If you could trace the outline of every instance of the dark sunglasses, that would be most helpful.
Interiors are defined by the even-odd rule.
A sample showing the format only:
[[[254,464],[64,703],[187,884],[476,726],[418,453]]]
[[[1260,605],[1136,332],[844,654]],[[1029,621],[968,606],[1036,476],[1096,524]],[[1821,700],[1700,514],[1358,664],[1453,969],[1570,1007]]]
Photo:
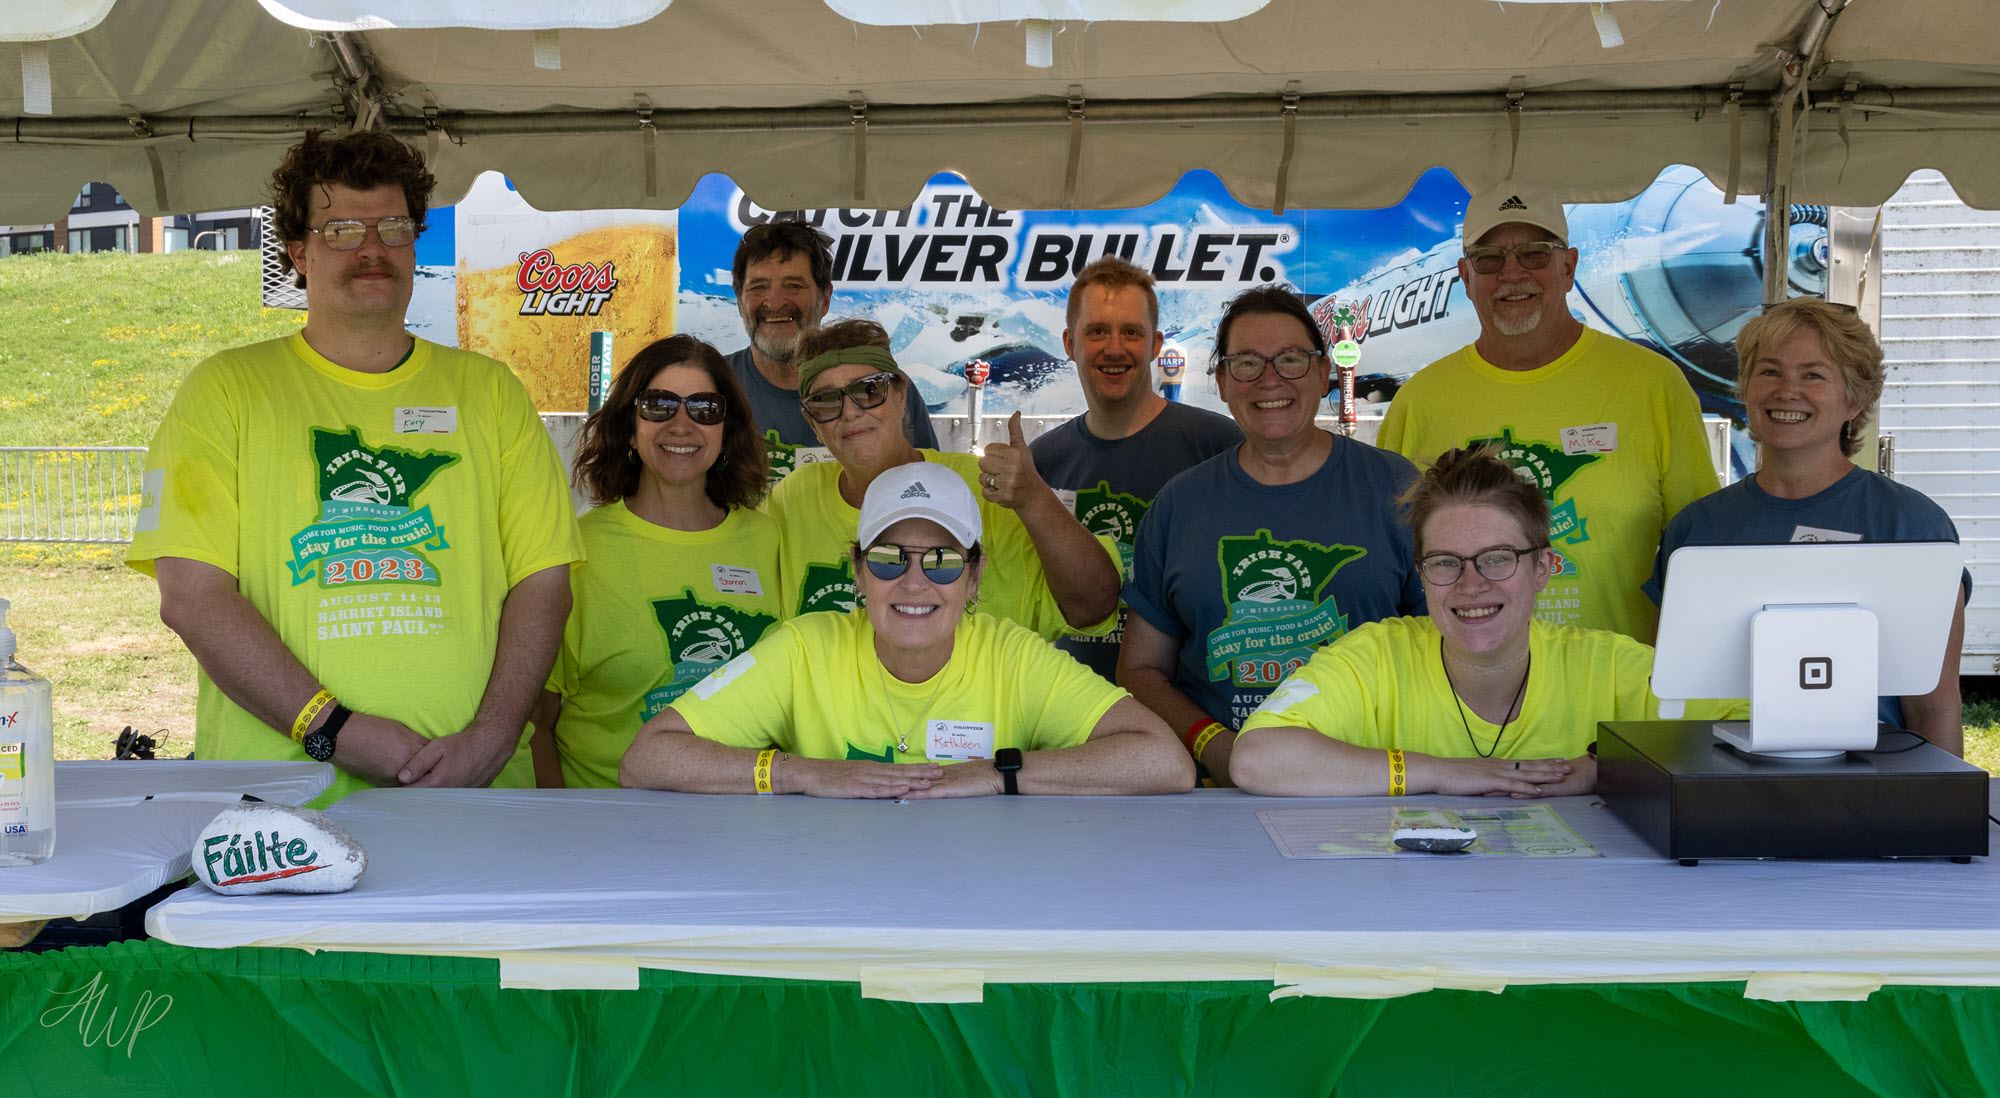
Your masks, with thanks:
[[[721,394],[713,392],[696,393],[684,397],[672,391],[660,389],[649,389],[640,393],[635,400],[635,408],[639,417],[650,422],[668,422],[684,407],[691,422],[703,425],[715,425],[723,422],[726,410],[726,400]]]
[[[967,567],[977,559],[977,551],[963,551],[954,547],[907,547],[891,543],[883,543],[868,548],[863,555],[865,566],[876,579],[886,582],[898,580],[907,573],[912,558],[916,559],[927,579],[940,586],[954,583],[963,575]]]
[[[885,371],[865,376],[845,385],[820,389],[803,398],[801,403],[808,416],[818,423],[829,423],[840,419],[843,409],[843,400],[850,400],[860,409],[871,409],[881,406],[901,379],[899,375]]]
[[[1548,266],[1561,245],[1551,241],[1532,241],[1509,248],[1490,246],[1476,246],[1465,249],[1464,255],[1473,271],[1483,275],[1497,274],[1504,268],[1507,256],[1511,253],[1523,270],[1538,270]]]

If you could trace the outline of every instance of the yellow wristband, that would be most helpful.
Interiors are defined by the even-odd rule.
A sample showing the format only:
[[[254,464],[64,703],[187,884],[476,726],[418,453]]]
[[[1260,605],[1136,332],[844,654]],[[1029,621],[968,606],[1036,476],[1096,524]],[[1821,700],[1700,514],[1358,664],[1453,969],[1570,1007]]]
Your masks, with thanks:
[[[1400,797],[1407,793],[1406,783],[1407,774],[1403,750],[1391,748],[1387,752],[1390,774],[1389,795]]]
[[[294,720],[290,732],[291,738],[295,744],[302,744],[306,730],[313,720],[333,699],[333,694],[322,688],[305,705]]]
[[[753,774],[753,779],[756,793],[760,795],[768,795],[773,793],[772,776],[773,761],[778,752],[774,747],[760,750],[756,758]]]
[[[1219,722],[1212,722],[1196,737],[1191,746],[1191,753],[1194,759],[1199,762],[1204,750],[1211,740],[1220,733],[1228,729]]]

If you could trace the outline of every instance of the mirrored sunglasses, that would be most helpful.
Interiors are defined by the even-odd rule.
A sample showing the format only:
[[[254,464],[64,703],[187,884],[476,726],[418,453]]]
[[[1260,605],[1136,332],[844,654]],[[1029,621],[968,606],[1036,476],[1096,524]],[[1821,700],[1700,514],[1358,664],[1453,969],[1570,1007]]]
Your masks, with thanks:
[[[648,389],[639,394],[635,401],[635,407],[639,418],[653,422],[668,422],[685,406],[690,421],[702,425],[714,425],[723,422],[726,409],[726,400],[721,394],[713,392],[696,393],[684,397],[670,390]]]
[[[962,576],[976,555],[953,547],[907,547],[890,543],[884,543],[868,548],[863,555],[866,568],[876,579],[887,582],[897,580],[906,574],[912,558],[916,558],[926,578],[936,585],[951,585]]]
[[[802,406],[809,417],[818,423],[829,423],[841,418],[843,400],[850,400],[860,409],[871,409],[881,406],[900,380],[899,374],[884,371],[866,376],[842,386],[819,389],[802,399]]]
[[[417,235],[415,219],[407,216],[389,216],[369,219],[338,219],[329,221],[319,228],[308,230],[319,235],[330,249],[337,251],[352,251],[361,247],[366,238],[369,228],[373,227],[382,244],[387,247],[405,247],[412,244]]]

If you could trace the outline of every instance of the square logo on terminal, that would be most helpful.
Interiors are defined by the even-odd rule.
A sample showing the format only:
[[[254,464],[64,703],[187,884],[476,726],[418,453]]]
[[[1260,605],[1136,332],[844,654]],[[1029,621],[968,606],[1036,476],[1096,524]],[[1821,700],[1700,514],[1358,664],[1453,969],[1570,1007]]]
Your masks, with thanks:
[[[1802,690],[1829,690],[1833,684],[1833,660],[1829,657],[1802,657],[1799,662],[1799,685]]]

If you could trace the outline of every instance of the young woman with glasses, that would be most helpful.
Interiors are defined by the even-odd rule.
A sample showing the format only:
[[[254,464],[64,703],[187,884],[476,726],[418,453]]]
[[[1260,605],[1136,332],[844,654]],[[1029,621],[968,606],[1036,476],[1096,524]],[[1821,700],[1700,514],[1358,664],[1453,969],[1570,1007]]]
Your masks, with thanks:
[[[1023,627],[971,610],[990,568],[982,542],[982,510],[958,471],[931,462],[911,462],[885,471],[871,481],[858,512],[857,536],[848,549],[865,606],[841,614],[813,613],[785,622],[747,653],[713,674],[648,723],[625,757],[620,776],[627,786],[714,793],[801,793],[828,797],[927,798],[1017,793],[1127,795],[1186,791],[1193,782],[1193,768],[1165,725],[1136,701]]]
[[[577,450],[574,480],[597,506],[578,521],[587,558],[571,568],[573,606],[547,690],[535,712],[538,777],[544,785],[616,787],[619,761],[642,725],[712,670],[750,648],[782,615],[777,524],[755,508],[765,487],[766,452],[739,382],[715,348],[691,336],[678,335],[645,346],[620,372],[601,408],[585,422]]]
[[[1188,749],[1216,782],[1227,784],[1235,731],[1270,692],[1319,648],[1368,621],[1423,611],[1423,593],[1411,560],[1409,529],[1393,500],[1417,475],[1410,460],[1320,429],[1314,419],[1331,382],[1325,337],[1299,298],[1281,286],[1250,289],[1230,302],[1217,328],[1214,378],[1245,441],[1167,482],[1138,527],[1117,680],[1182,734]]]
[[[980,497],[991,571],[984,585],[983,610],[1050,639],[1066,633],[1101,633],[1114,626],[1119,579],[1116,542],[1092,537],[1040,478],[1016,421],[1010,442],[991,445],[985,458],[913,447],[902,429],[904,402],[910,398],[908,379],[892,354],[886,332],[874,322],[850,319],[809,332],[799,340],[799,391],[804,414],[834,461],[802,465],[778,483],[767,506],[783,532],[786,615],[846,610],[856,605],[855,576],[848,552],[862,499],[877,476],[920,460],[953,468]]]
[[[1375,621],[1321,651],[1267,699],[1245,724],[1232,756],[1232,777],[1248,792],[1276,795],[1501,794],[1530,798],[1593,791],[1597,770],[1589,752],[1599,720],[1656,720],[1659,706],[1649,689],[1653,649],[1619,633],[1548,624],[1535,618],[1536,598],[1564,562],[1548,543],[1549,510],[1544,497],[1489,452],[1459,449],[1442,454],[1406,496],[1430,615]],[[1748,711],[1736,703],[1695,703],[1705,717]]]

